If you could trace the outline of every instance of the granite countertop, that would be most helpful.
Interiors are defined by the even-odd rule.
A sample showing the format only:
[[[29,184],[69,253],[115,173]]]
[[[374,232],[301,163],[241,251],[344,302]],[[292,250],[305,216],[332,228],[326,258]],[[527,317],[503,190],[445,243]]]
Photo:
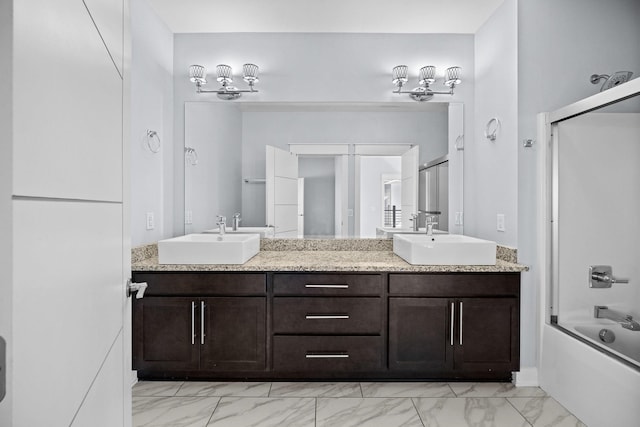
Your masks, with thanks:
[[[197,264],[163,265],[158,264],[157,245],[148,245],[133,249],[132,271],[206,271],[265,272],[269,271],[288,272],[312,272],[316,271],[357,272],[477,272],[485,273],[498,272],[524,272],[529,268],[516,262],[516,252],[512,248],[498,247],[496,265],[485,266],[475,265],[450,266],[444,265],[411,265],[395,254],[387,243],[370,240],[363,246],[338,240],[335,249],[329,250],[331,243],[319,241],[306,241],[310,243],[293,240],[288,245],[286,241],[279,240],[272,243],[264,239],[259,253],[243,265]]]

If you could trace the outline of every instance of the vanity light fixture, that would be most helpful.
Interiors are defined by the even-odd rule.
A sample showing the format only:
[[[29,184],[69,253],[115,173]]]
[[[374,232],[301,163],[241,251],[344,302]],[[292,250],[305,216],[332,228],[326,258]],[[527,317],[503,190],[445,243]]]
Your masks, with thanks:
[[[222,84],[222,87],[216,90],[205,90],[201,87],[207,83],[206,77],[207,73],[205,67],[200,65],[191,65],[189,68],[189,78],[196,86],[196,93],[216,93],[219,98],[225,100],[234,100],[239,98],[244,93],[254,93],[259,91],[254,89],[254,84],[259,81],[258,75],[259,71],[259,66],[248,63],[243,65],[243,80],[249,85],[249,89],[242,90],[232,86],[233,78],[232,68],[228,65],[222,64],[216,66],[216,80]]]
[[[427,101],[437,94],[443,94],[454,95],[455,86],[461,83],[461,67],[455,66],[446,69],[443,84],[451,89],[448,91],[433,91],[430,87],[436,80],[435,76],[436,72],[435,66],[425,66],[419,69],[419,86],[410,91],[402,91],[404,85],[408,80],[408,67],[405,65],[398,65],[392,69],[392,82],[397,88],[393,93],[404,94],[408,94],[414,101]]]

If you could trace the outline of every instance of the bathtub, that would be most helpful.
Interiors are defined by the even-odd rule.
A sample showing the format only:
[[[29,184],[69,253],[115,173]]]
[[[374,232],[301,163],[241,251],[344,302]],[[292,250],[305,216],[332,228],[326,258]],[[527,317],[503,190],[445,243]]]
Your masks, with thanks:
[[[634,363],[622,351],[637,350],[637,342],[640,338],[640,332],[627,331],[613,323],[598,322],[594,319],[593,323],[581,322],[570,326],[566,324],[567,329],[573,327],[573,331],[565,331],[555,325],[547,324],[542,325],[541,354],[539,364],[539,381],[541,388],[569,410],[589,427],[640,427],[640,370],[637,359]],[[609,346],[606,353],[592,341],[598,340],[598,334],[603,325],[613,330],[616,335],[616,341],[622,345],[616,349]],[[576,335],[585,337],[586,342],[577,339]],[[625,338],[630,338],[633,342],[627,346]]]
[[[633,331],[623,328],[617,323],[612,322],[610,323],[586,324],[571,325],[577,335],[623,361],[629,363],[634,367],[640,369],[640,331]],[[606,340],[612,342],[604,342],[600,337],[601,331],[608,331],[605,335]],[[640,419],[638,424],[640,426]]]

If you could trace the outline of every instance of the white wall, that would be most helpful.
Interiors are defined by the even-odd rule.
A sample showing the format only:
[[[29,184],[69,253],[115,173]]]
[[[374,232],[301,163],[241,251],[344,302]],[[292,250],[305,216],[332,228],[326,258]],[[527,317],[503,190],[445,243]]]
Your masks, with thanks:
[[[192,212],[192,224],[185,225],[185,233],[197,232],[215,228],[217,214],[227,217],[227,224],[231,225],[231,219],[235,212],[241,212],[241,196],[239,190],[241,179],[241,137],[242,133],[241,112],[236,108],[218,103],[190,102],[185,104],[185,122],[187,126],[185,134],[185,145],[196,150],[198,158],[198,165],[185,164],[185,191],[187,204],[184,208]],[[246,222],[243,218],[241,225],[246,226]]]
[[[537,344],[533,338],[537,333],[535,306],[538,298],[537,287],[541,285],[535,279],[539,273],[536,263],[537,240],[536,229],[536,213],[539,207],[536,198],[536,184],[540,176],[536,167],[537,147],[543,141],[536,141],[533,148],[524,148],[520,142],[524,139],[536,139],[536,113],[550,111],[596,93],[600,87],[589,83],[589,76],[594,73],[609,73],[619,70],[635,71],[636,77],[640,72],[640,51],[637,47],[640,40],[640,28],[637,24],[637,18],[640,14],[640,2],[633,0],[612,0],[605,2],[594,0],[518,0],[518,152],[517,156],[518,168],[518,260],[531,268],[522,274],[522,338],[521,353],[523,366],[534,366],[536,361]]]
[[[383,209],[382,175],[397,175],[399,180],[401,173],[401,156],[395,156],[381,157],[375,156],[361,156],[360,161],[360,176],[356,178],[360,180],[360,214],[361,212],[359,237],[376,237],[376,227],[382,227]],[[401,210],[401,200],[396,200],[398,210]],[[396,188],[396,194],[401,193]],[[405,228],[411,225],[403,224]]]
[[[131,0],[132,35],[131,128],[131,218],[132,242],[133,246],[154,242],[174,235],[173,204],[174,181],[173,166],[174,149],[173,120],[174,111],[173,98],[173,34],[159,18],[147,0]],[[162,144],[159,153],[152,153],[146,146],[146,130],[153,130],[157,132]],[[149,211],[155,214],[155,229],[146,231],[146,215]],[[182,234],[183,228],[179,227],[178,234]]]
[[[466,234],[495,241],[500,244],[514,247],[518,245],[517,231],[517,149],[518,145],[517,136],[518,117],[517,112],[517,7],[516,0],[506,0],[475,34],[475,93],[473,138],[465,146],[465,175],[464,179],[465,211],[465,219],[464,230]],[[495,141],[490,141],[484,137],[485,125],[493,116],[501,121],[501,128]],[[496,214],[505,214],[505,232],[496,231]]]
[[[174,38],[174,96],[175,178],[175,205],[176,225],[183,212],[183,163],[181,159],[184,140],[184,103],[188,101],[203,101],[220,102],[215,95],[197,95],[192,83],[188,81],[188,65],[201,64],[212,70],[220,63],[230,64],[237,74],[244,62],[253,62],[261,67],[261,80],[257,87],[260,93],[246,96],[235,102],[346,102],[384,103],[391,102],[414,103],[409,97],[392,94],[391,69],[397,64],[407,64],[410,69],[411,85],[415,85],[419,67],[430,63],[438,67],[440,79],[447,66],[458,65],[463,68],[463,83],[457,88],[454,96],[437,96],[433,101],[458,102],[474,105],[474,65],[473,36],[461,34],[367,34],[315,33],[221,33],[217,34],[176,34]],[[465,117],[466,133],[471,134],[472,110]],[[242,214],[249,219],[250,215],[245,202]],[[212,83],[206,86],[216,88],[215,79],[209,78]],[[255,205],[262,209],[262,201],[256,201]],[[445,88],[439,80],[435,86]],[[238,87],[244,83],[238,78]]]

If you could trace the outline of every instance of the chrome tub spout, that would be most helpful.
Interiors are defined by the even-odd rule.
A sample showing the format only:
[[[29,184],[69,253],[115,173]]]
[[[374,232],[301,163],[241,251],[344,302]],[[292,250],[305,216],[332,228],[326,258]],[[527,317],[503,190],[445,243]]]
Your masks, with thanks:
[[[619,312],[615,310],[610,309],[606,306],[594,306],[594,318],[602,318],[611,320],[621,324],[622,327],[633,331],[640,331],[640,324],[630,315]]]

